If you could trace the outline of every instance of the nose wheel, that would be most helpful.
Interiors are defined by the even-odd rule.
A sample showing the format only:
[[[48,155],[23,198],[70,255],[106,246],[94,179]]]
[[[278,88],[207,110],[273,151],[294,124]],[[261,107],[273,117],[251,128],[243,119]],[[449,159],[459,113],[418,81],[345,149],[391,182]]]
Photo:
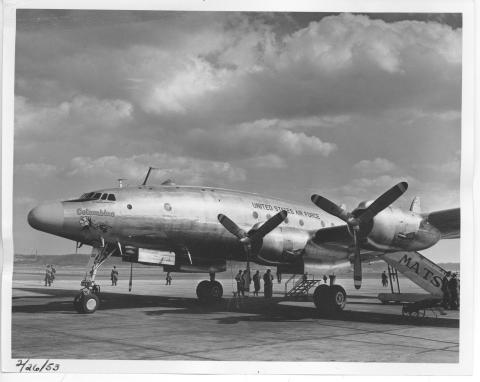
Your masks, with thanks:
[[[314,292],[313,299],[315,305],[320,314],[325,315],[333,314],[342,312],[346,306],[346,302],[347,296],[344,288],[339,285],[334,285],[330,286],[322,284],[317,287]]]
[[[78,313],[91,314],[95,312],[99,308],[100,302],[98,295],[91,289],[84,288],[74,299],[73,304],[75,309]]]

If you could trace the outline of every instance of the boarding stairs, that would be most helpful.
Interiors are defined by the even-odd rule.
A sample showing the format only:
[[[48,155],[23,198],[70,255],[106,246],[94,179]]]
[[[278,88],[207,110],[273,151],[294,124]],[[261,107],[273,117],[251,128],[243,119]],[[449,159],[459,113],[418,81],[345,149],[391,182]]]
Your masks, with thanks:
[[[286,281],[285,286],[285,297],[291,298],[295,298],[308,297],[310,289],[316,286],[322,280],[316,280],[313,275],[309,278],[304,275],[296,275],[294,274]],[[288,287],[289,284],[293,285],[289,290]]]

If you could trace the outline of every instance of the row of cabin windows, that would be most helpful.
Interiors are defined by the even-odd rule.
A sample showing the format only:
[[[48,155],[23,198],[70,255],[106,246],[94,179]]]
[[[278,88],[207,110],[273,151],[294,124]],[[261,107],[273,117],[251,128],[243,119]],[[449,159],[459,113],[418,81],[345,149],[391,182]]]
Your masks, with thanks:
[[[82,200],[102,200],[115,201],[116,199],[114,194],[110,194],[97,192],[90,192],[92,193],[87,193],[82,195],[80,198]]]

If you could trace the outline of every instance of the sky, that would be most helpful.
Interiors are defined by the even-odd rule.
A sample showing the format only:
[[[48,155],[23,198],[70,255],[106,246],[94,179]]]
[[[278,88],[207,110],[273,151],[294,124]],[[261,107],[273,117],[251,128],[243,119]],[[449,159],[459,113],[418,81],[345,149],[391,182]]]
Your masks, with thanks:
[[[409,191],[394,204],[405,209],[418,194],[424,212],[459,206],[461,118],[462,19],[460,14],[359,14],[96,11],[64,10],[18,10],[15,61],[14,235],[15,253],[72,253],[75,243],[33,230],[25,221],[29,210],[45,200],[64,200],[92,190],[115,186],[118,178],[127,178],[128,185],[140,184],[149,166],[161,168],[150,178],[153,185],[171,177],[177,184],[214,186],[255,192],[299,202],[310,203],[310,194],[318,193],[353,210],[361,201],[374,199],[399,181],[407,180]],[[450,240],[427,251],[436,261],[459,261],[459,240]]]

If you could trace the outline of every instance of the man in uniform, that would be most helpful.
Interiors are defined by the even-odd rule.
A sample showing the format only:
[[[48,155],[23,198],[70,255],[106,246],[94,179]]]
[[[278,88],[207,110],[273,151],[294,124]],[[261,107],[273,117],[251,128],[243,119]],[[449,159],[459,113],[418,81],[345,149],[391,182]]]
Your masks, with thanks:
[[[258,296],[258,293],[261,287],[260,284],[260,275],[258,270],[257,270],[253,277],[254,287],[254,296]]]
[[[237,294],[239,297],[244,294],[243,287],[242,270],[239,270],[238,274],[235,277],[235,278],[237,285]]]
[[[450,308],[453,310],[458,310],[458,280],[455,273],[453,273],[453,274],[449,281],[448,282],[448,288],[450,299]]]
[[[45,277],[44,282],[45,280],[45,286],[51,286],[52,278],[52,273],[51,268],[49,264],[47,264],[45,273]]]
[[[384,270],[381,276],[382,282],[383,287],[387,287],[388,285],[388,279],[385,271]]]
[[[442,285],[441,289],[443,293],[443,296],[442,305],[445,309],[449,309],[450,297],[450,292],[448,286],[449,282],[449,278],[452,272],[448,271],[447,271],[444,276],[442,280]]]
[[[171,272],[167,272],[166,279],[166,285],[171,285],[172,277],[170,273]]]
[[[265,298],[271,298],[273,294],[273,276],[270,269],[267,269],[266,273],[263,275],[264,285],[264,294]]]
[[[112,286],[116,286],[117,285],[118,277],[119,274],[117,269],[116,268],[115,264],[111,272],[111,276]]]

